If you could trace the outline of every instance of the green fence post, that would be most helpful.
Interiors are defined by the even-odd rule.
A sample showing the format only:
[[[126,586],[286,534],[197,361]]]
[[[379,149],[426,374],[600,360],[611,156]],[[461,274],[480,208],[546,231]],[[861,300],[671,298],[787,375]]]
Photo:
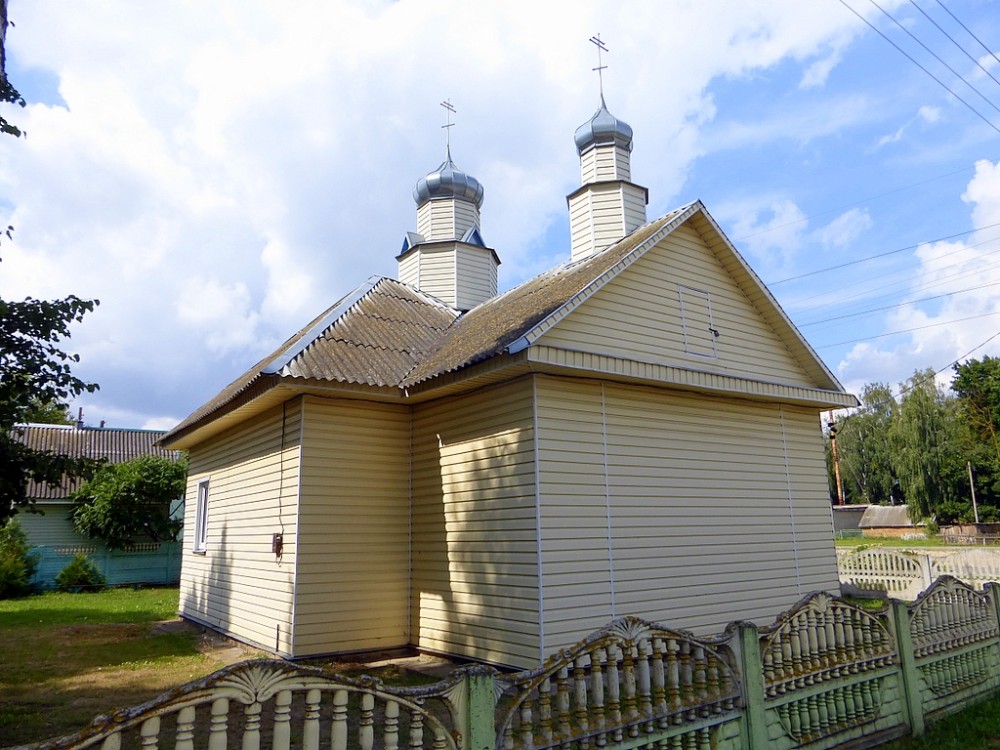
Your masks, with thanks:
[[[891,609],[896,639],[896,643],[899,660],[899,672],[909,726],[914,737],[923,735],[925,728],[922,700],[920,690],[920,677],[915,661],[908,607],[905,602],[898,600],[891,600]]]
[[[495,671],[488,666],[470,667],[465,676],[466,688],[466,703],[465,718],[467,739],[463,750],[494,750],[494,711],[496,706],[495,685]]]
[[[759,634],[756,626],[751,623],[739,623],[740,654],[742,677],[742,689],[744,702],[743,721],[744,746],[749,750],[767,750],[769,743],[765,704],[765,693],[764,676],[759,643]]]
[[[988,582],[983,585],[983,591],[987,595],[993,606],[993,610],[997,621],[998,627],[1000,627],[1000,584],[993,582]]]

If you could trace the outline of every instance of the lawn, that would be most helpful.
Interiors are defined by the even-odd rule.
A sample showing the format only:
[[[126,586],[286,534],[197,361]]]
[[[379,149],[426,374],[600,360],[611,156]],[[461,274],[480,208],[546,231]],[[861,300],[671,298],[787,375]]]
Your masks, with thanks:
[[[48,593],[19,599],[0,601],[0,634],[3,666],[0,670],[0,748],[34,742],[74,732],[88,725],[99,714],[145,702],[172,687],[209,674],[242,655],[227,644],[206,642],[198,628],[182,626],[176,616],[178,591],[175,587],[137,590],[117,589],[87,594]]]
[[[870,547],[922,548],[963,549],[975,549],[980,547],[958,544],[950,544],[937,535],[927,538],[903,539],[892,537],[859,537],[837,538],[835,542],[836,546],[848,548]],[[995,549],[996,545],[990,545],[987,549]]]
[[[908,738],[880,746],[878,750],[994,750],[1000,746],[1000,694],[991,699],[968,708],[961,712],[929,725],[925,735],[919,738]]]

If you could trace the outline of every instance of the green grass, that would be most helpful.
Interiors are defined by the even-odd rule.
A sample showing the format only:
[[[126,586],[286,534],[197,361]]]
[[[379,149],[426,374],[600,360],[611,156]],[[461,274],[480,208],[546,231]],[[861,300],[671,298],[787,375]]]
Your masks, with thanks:
[[[878,750],[995,750],[1000,747],[1000,694],[990,699],[929,725],[925,735],[919,738],[908,738],[880,746]]]
[[[192,628],[169,633],[155,627],[156,622],[175,619],[179,592],[176,588],[136,590],[117,589],[85,594],[50,593],[0,602],[0,638],[4,662],[0,674],[0,747],[35,742],[78,731],[89,724],[98,714],[137,705],[190,680],[210,674],[225,664],[199,651],[200,632]]]
[[[839,538],[835,539],[836,546],[853,548],[868,547],[927,548],[927,547],[973,549],[968,545],[949,544],[940,537],[935,537],[920,539],[901,539],[893,537],[882,537],[878,538],[868,537],[852,537],[850,538]]]
[[[153,622],[173,618],[176,614],[178,603],[178,590],[174,588],[134,589],[108,589],[100,592],[80,594],[52,592],[13,600],[0,600],[0,628],[28,626],[42,624],[47,627],[71,624],[130,623]]]

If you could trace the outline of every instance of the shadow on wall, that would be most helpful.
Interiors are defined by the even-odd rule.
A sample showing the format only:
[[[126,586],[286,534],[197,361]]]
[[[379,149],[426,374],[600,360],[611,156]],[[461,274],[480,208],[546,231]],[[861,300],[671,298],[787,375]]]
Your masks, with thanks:
[[[530,588],[531,606],[516,600],[524,594],[522,568],[536,570],[531,530],[534,526],[534,500],[522,485],[525,444],[531,440],[530,427],[508,424],[500,426],[480,423],[438,426],[436,431],[427,430],[427,438],[437,440],[436,450],[413,450],[427,457],[425,466],[413,468],[422,479],[414,491],[413,644],[502,663],[511,662],[511,646],[494,640],[501,631],[519,632],[516,641],[532,640],[537,632],[537,588]],[[536,658],[535,645],[528,647],[532,661]]]
[[[231,630],[231,595],[233,556],[228,550],[226,521],[222,520],[218,540],[214,545],[211,534],[205,554],[199,554],[185,548],[181,577],[182,581],[180,607],[181,616],[230,634]],[[207,567],[209,576],[204,577],[201,572]]]

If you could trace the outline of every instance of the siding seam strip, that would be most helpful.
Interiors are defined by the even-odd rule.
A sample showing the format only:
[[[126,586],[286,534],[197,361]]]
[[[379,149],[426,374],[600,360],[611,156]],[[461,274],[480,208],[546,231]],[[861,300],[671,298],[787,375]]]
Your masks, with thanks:
[[[296,500],[295,561],[292,572],[292,590],[291,613],[293,626],[289,634],[289,642],[290,656],[295,657],[295,615],[297,599],[298,569],[298,555],[300,539],[301,513],[302,506],[301,498],[302,475],[304,459],[303,453],[305,425],[305,398],[300,398],[298,403],[299,411],[299,429],[298,460],[296,481],[297,495]],[[284,440],[284,428],[282,428],[282,437]]]
[[[612,519],[609,486],[606,401],[605,396],[605,385],[602,381],[601,385],[602,429],[602,446],[607,530],[608,561],[609,567],[611,620],[617,618],[616,601],[615,575]]]
[[[541,481],[540,476],[539,453],[538,407],[537,376],[532,378],[532,401],[534,472],[535,489],[536,539],[538,608],[538,629],[539,663],[544,663],[547,655],[545,644],[545,622],[542,551]]]
[[[802,588],[797,541],[795,516],[788,457],[787,436],[783,407],[779,404],[778,411],[781,429],[784,465],[791,531],[793,559],[795,569],[797,596],[802,596]]]

